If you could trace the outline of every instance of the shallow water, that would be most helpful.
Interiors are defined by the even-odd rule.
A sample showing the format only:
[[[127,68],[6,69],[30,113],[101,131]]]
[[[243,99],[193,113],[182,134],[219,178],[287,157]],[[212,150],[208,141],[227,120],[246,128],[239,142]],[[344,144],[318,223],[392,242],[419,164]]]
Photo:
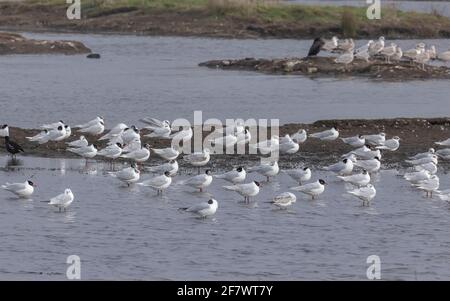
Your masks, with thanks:
[[[99,60],[90,60],[81,55],[74,56],[52,55],[0,56],[0,67],[2,71],[0,97],[0,122],[22,127],[35,128],[43,123],[52,122],[61,119],[70,124],[85,122],[99,115],[103,115],[109,128],[118,122],[136,123],[140,117],[149,116],[165,119],[185,118],[193,120],[193,110],[202,110],[204,120],[208,118],[279,118],[281,123],[296,122],[311,122],[322,119],[349,118],[429,117],[448,116],[450,111],[447,100],[449,91],[448,81],[443,80],[388,83],[352,78],[336,79],[332,78],[312,79],[301,76],[276,76],[247,72],[214,70],[198,67],[197,63],[212,59],[254,57],[277,58],[275,57],[305,56],[312,42],[308,40],[236,40],[166,37],[148,37],[101,35],[25,34],[29,37],[39,38],[80,40],[103,57]],[[450,40],[430,40],[426,43],[436,44],[439,50],[450,48]],[[413,47],[417,41],[403,40],[397,43],[405,49]],[[365,41],[358,41],[358,46]]]
[[[216,179],[204,194],[193,193],[191,189],[180,185],[173,184],[163,197],[157,197],[153,191],[137,187],[128,188],[107,174],[104,163],[91,162],[86,168],[84,160],[21,158],[21,167],[10,167],[5,156],[0,158],[0,183],[22,181],[31,177],[38,186],[32,200],[19,200],[0,189],[0,279],[47,279],[66,280],[66,256],[77,255],[81,257],[81,278],[87,279],[212,280],[220,279],[239,280],[255,279],[266,280],[327,279],[366,279],[366,258],[373,254],[381,257],[381,278],[387,280],[449,280],[450,276],[449,236],[450,212],[448,203],[433,199],[425,199],[422,193],[412,189],[394,170],[383,170],[373,182],[378,192],[370,207],[363,207],[359,201],[344,195],[345,188],[332,174],[313,171],[313,179],[324,178],[329,184],[319,200],[311,201],[297,192],[297,203],[289,210],[274,210],[266,201],[296,184],[285,175],[280,175],[270,183],[264,183],[261,192],[250,206],[242,204],[240,196],[220,188],[226,183]],[[200,220],[176,209],[207,200],[211,195],[219,201],[219,208],[214,218]],[[75,193],[75,200],[67,212],[60,213],[43,202],[63,191],[68,186]],[[442,188],[449,188],[449,175],[440,171]],[[248,179],[262,180],[260,176],[251,174]],[[175,182],[188,177],[183,174],[175,178]],[[143,179],[151,176],[145,173]]]
[[[441,15],[445,16],[450,17],[450,2],[444,1],[400,1],[380,0],[381,7],[385,6],[394,7],[400,10],[407,11],[417,12],[432,13],[437,12]],[[345,6],[368,6],[365,0],[288,0],[288,3],[298,3],[315,5],[319,4],[320,5]]]

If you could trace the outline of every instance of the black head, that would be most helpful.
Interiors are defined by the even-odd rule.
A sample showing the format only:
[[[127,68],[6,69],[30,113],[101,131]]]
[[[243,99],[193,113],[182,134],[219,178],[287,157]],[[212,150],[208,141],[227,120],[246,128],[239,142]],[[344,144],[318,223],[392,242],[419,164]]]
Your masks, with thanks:
[[[239,167],[236,169],[238,172],[242,172],[243,168],[244,167]]]
[[[365,146],[370,149],[371,149],[371,146],[368,144],[365,145]]]
[[[360,138],[358,139],[363,139],[363,135],[361,134],[357,136]]]
[[[66,129],[70,127],[67,125],[64,126]]]
[[[361,173],[366,174],[368,173],[367,170],[362,170],[364,171]]]
[[[305,171],[309,169],[309,167],[304,167],[303,170]]]
[[[377,160],[380,161],[380,158],[377,156],[373,158]]]
[[[57,130],[58,129],[60,131],[64,128],[62,126],[58,126]]]
[[[211,198],[209,201],[208,199],[208,204],[212,205],[213,204],[213,200]]]
[[[122,147],[121,143],[116,143],[116,144],[119,148],[123,148]]]
[[[164,174],[166,177],[170,177],[170,172],[169,171],[165,171]]]
[[[211,173],[211,172],[208,168],[205,172],[206,175],[210,175]]]
[[[344,161],[342,162],[346,164],[348,161],[347,157],[346,159],[342,160]]]
[[[260,184],[258,181],[254,181],[254,182],[259,188]]]
[[[8,126],[9,125],[5,124],[0,128],[3,129],[4,129],[8,127]]]
[[[326,183],[323,179],[319,179],[319,183],[323,185],[326,185]]]
[[[27,181],[30,186],[34,186],[34,183],[31,181]]]

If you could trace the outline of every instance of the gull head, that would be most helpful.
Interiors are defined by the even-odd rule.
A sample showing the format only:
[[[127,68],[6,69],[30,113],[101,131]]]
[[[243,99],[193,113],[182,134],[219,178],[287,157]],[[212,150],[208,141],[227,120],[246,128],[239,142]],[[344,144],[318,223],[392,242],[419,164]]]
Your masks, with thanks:
[[[57,130],[58,128],[58,131],[62,131],[63,129],[63,127],[62,126],[58,126]]]
[[[254,184],[259,187],[260,185],[261,184],[257,181],[254,181]]]
[[[31,181],[29,180],[27,181],[28,185],[29,185],[33,187],[36,185]]]
[[[318,182],[322,185],[327,185],[327,184],[323,179],[319,179]]]
[[[65,193],[64,191],[65,195],[69,195],[73,193],[72,192],[71,189],[65,189]]]
[[[428,151],[429,153],[434,154],[435,153],[435,149],[434,148],[430,148]]]
[[[240,167],[237,167],[236,171],[241,172],[243,171],[243,167],[239,166]]]
[[[164,174],[166,177],[170,177],[171,175],[169,171],[165,171]]]

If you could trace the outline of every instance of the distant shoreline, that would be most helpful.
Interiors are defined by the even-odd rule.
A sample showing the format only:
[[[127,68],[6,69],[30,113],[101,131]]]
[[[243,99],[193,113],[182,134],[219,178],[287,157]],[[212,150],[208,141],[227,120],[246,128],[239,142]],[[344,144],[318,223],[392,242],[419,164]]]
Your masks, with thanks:
[[[214,4],[216,0],[161,0],[130,5],[127,1],[121,0],[111,3],[82,1],[82,20],[67,20],[66,15],[67,5],[55,0],[32,0],[24,2],[0,2],[0,29],[7,29],[17,31],[45,32],[85,33],[142,35],[155,36],[182,36],[243,39],[264,38],[287,39],[309,39],[319,36],[333,36],[360,38],[375,38],[382,35],[390,39],[433,38],[450,38],[450,19],[436,14],[427,14],[383,9],[382,20],[367,20],[366,15],[366,8],[303,5],[291,4],[230,5]]]

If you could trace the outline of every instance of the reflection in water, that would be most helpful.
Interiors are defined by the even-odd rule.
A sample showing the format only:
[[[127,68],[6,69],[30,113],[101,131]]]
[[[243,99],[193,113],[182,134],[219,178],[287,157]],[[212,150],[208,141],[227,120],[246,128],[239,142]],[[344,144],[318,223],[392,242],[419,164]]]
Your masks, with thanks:
[[[7,160],[7,164],[6,164],[5,168],[11,170],[15,170],[17,166],[18,167],[23,166],[23,161],[21,159],[15,158],[9,158],[11,159]]]

